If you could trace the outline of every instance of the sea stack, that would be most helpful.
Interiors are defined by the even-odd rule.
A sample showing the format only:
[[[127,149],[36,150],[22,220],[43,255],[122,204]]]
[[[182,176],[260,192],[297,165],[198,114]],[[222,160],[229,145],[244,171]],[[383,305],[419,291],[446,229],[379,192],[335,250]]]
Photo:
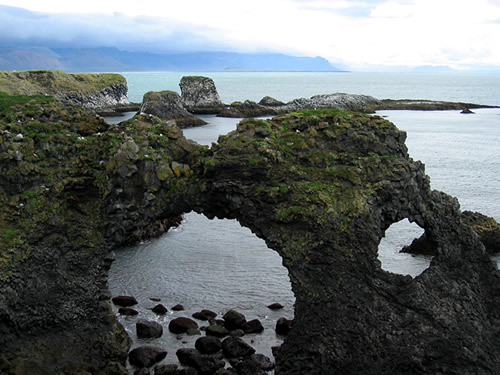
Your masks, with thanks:
[[[192,113],[215,114],[219,113],[225,106],[221,100],[216,88],[214,82],[211,78],[199,76],[184,76],[179,83],[181,90],[182,103],[187,110]]]

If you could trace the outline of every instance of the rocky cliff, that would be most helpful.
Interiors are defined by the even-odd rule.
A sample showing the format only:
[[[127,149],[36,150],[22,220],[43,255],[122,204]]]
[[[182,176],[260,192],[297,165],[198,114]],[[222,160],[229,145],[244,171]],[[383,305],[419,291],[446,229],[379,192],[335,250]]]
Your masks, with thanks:
[[[170,219],[191,209],[211,217],[236,218],[281,255],[288,270],[296,299],[294,324],[276,358],[276,374],[353,374],[436,373],[491,374],[499,372],[500,275],[473,229],[464,223],[456,199],[431,189],[422,164],[408,157],[404,133],[380,117],[336,110],[316,110],[278,116],[270,120],[246,119],[209,150],[186,139],[174,122],[143,114],[113,127],[73,106],[61,106],[46,97],[2,96],[0,120],[0,230],[1,242],[0,277],[0,372],[7,374],[123,374],[128,340],[111,313],[105,283],[112,248],[166,230]],[[376,256],[380,240],[390,224],[405,218],[417,223],[436,244],[437,254],[428,269],[416,279],[383,271]]]
[[[76,104],[95,111],[102,111],[111,110],[121,106],[126,106],[130,105],[127,96],[127,83],[124,77],[118,74],[106,73],[74,73],[68,74],[61,71],[41,70],[12,72],[0,71],[0,91],[15,95],[32,95],[37,94],[53,96],[58,100],[67,103]]]

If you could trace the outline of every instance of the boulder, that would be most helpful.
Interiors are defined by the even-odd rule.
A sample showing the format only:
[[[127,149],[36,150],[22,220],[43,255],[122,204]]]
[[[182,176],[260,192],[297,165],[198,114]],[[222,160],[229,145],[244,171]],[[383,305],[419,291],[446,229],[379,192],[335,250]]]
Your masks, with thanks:
[[[217,313],[214,312],[209,310],[204,309],[199,312],[194,313],[193,312],[192,317],[196,319],[201,320],[207,321],[213,319],[217,316]]]
[[[132,365],[138,367],[150,367],[164,359],[167,355],[167,351],[157,347],[151,346],[142,346],[134,349],[129,353],[129,360]]]
[[[161,119],[171,120],[175,120],[179,127],[197,126],[206,124],[206,122],[188,112],[182,105],[181,97],[175,91],[161,91],[159,92],[148,92],[144,94],[141,108],[141,112],[155,116]]]
[[[224,321],[224,326],[229,330],[241,329],[243,324],[247,321],[244,315],[240,313],[235,310],[232,309],[225,313],[223,317]]]
[[[272,304],[267,306],[269,309],[274,310],[278,310],[284,308],[284,306],[279,303],[274,303]]]
[[[170,322],[168,327],[170,332],[177,334],[185,333],[190,329],[196,329],[198,328],[198,324],[193,320],[189,318],[185,317],[179,317],[174,319]]]
[[[285,104],[285,103],[278,100],[269,96],[265,96],[260,100],[258,104],[264,106],[277,107],[284,106]]]
[[[162,304],[158,304],[152,308],[152,311],[157,314],[162,315],[166,314],[168,311],[168,309]]]
[[[228,358],[233,358],[246,357],[251,355],[255,353],[255,349],[248,344],[240,338],[230,337],[226,337],[222,342],[222,348],[224,355]]]
[[[205,331],[207,336],[212,336],[220,338],[227,336],[229,333],[228,329],[223,326],[217,325],[211,325],[207,327]]]
[[[222,346],[221,341],[220,339],[213,336],[204,336],[206,337],[201,337],[195,341],[195,348],[201,352],[203,354],[212,354],[216,353],[221,350]]]
[[[195,369],[202,375],[208,375],[213,374],[221,368],[225,367],[225,362],[221,360],[214,356],[207,355],[201,354],[198,350],[189,348],[181,348],[177,350],[176,354],[181,364],[189,366]]]
[[[243,331],[247,334],[255,333],[259,333],[263,331],[264,329],[263,325],[262,324],[258,319],[254,319],[243,323],[242,327],[241,327]]]
[[[192,113],[215,114],[219,112],[225,107],[224,103],[222,102],[216,89],[214,81],[211,78],[199,76],[183,76],[179,85],[181,89],[181,95],[182,103],[185,109]]]
[[[266,371],[270,371],[274,368],[274,364],[270,358],[262,354],[253,354],[250,356],[250,360],[254,362],[257,366],[259,368],[262,370]]]
[[[171,309],[174,311],[182,311],[184,310],[184,306],[180,304],[178,304],[174,306]]]
[[[275,329],[277,334],[283,335],[287,335],[290,331],[292,327],[292,320],[287,319],[283,317],[280,317],[276,323],[276,327]]]
[[[136,333],[139,338],[156,338],[161,337],[163,332],[163,328],[161,324],[154,321],[150,321],[143,319],[139,319],[136,323]]]
[[[128,307],[121,307],[118,309],[118,313],[122,315],[129,316],[133,316],[138,315],[138,311],[132,308]]]
[[[134,297],[130,296],[116,296],[112,298],[112,301],[115,305],[125,307],[129,307],[137,304],[138,303],[136,299]]]

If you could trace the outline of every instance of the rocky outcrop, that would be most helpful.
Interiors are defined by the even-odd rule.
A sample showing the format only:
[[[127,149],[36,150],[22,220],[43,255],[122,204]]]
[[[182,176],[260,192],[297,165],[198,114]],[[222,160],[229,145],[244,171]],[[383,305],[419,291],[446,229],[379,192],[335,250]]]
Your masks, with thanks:
[[[328,108],[333,109],[343,109],[364,111],[368,108],[372,108],[381,104],[381,101],[371,96],[340,93],[333,94],[315,95],[308,99],[304,98],[295,99],[287,103],[281,102],[273,98],[266,96],[258,103],[248,100],[243,103],[237,102],[219,112],[217,116],[224,117],[257,117],[274,115],[303,110]]]
[[[182,103],[185,109],[192,113],[215,114],[220,112],[226,105],[221,100],[216,88],[214,82],[211,78],[199,76],[183,76],[179,85],[181,89],[181,93]]]
[[[206,124],[206,122],[193,115],[184,108],[179,94],[173,91],[161,91],[159,92],[149,92],[144,95],[142,105],[140,111],[144,113],[159,117],[160,119],[175,120],[179,127],[197,126]]]
[[[131,105],[127,97],[127,83],[124,77],[118,74],[106,73],[65,73],[61,71],[41,70],[35,70],[33,71],[7,72],[6,71],[0,72],[0,91],[15,95],[32,95],[36,94],[53,96],[58,100],[65,103],[80,105],[88,109],[96,111],[106,111],[119,109],[121,107],[127,107]]]
[[[410,159],[404,142],[407,135],[382,118],[357,113],[326,109],[277,116],[269,120],[246,119],[209,149],[186,140],[175,123],[144,114],[112,127],[76,107],[57,105],[51,98],[20,98],[2,103],[4,110],[0,115],[0,278],[0,372],[5,374],[62,373],[69,375],[83,373],[124,374],[129,340],[110,312],[110,296],[105,287],[111,248],[151,235],[150,226],[193,210],[209,217],[236,218],[280,254],[289,274],[296,300],[293,323],[276,358],[275,374],[353,374],[436,373],[487,374],[500,372],[500,273],[492,263],[475,231],[463,221],[457,200],[441,192],[432,191],[422,163]],[[384,272],[377,257],[379,243],[389,225],[405,218],[420,225],[438,250],[429,268],[416,278]],[[153,355],[150,365],[164,354],[155,349]],[[233,338],[222,347],[237,344]],[[219,363],[203,363],[217,368]]]
[[[477,212],[465,211],[461,215],[462,221],[466,224],[472,227],[484,246],[487,253],[493,255],[500,253],[500,225],[496,220],[492,218]],[[421,237],[414,239],[410,245],[405,247],[400,251],[407,253],[429,255],[435,256],[438,252],[438,244],[432,237],[430,238],[424,233]]]

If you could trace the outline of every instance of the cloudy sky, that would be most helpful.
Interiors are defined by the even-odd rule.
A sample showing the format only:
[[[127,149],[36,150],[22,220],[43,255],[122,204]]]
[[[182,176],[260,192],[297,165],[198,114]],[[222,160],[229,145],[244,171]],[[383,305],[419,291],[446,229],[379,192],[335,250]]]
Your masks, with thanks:
[[[27,45],[39,45],[73,47],[95,47],[108,46],[133,51],[169,52],[195,51],[275,52],[301,56],[321,56],[334,63],[342,63],[354,70],[380,66],[448,66],[457,69],[500,67],[500,0],[255,0],[249,1],[227,0],[87,0],[83,1],[35,0],[0,0],[0,46]]]

